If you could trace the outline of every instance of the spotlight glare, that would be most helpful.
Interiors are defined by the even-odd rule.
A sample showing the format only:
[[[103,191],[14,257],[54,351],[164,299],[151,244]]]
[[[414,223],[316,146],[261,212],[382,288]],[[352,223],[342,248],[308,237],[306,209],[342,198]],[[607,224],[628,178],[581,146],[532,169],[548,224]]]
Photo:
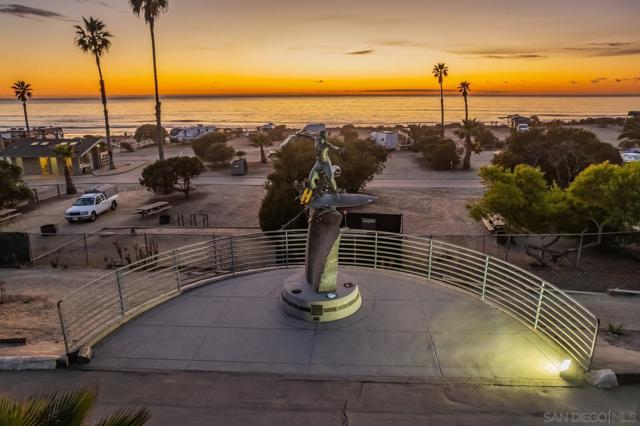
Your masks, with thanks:
[[[571,364],[571,360],[569,359],[564,359],[559,365],[558,369],[560,373],[567,371],[570,368]]]

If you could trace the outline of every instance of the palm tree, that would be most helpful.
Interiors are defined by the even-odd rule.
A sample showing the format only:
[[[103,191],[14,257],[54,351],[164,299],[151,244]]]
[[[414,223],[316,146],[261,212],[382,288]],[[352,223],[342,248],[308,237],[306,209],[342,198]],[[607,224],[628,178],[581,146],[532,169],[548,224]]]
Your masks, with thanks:
[[[470,170],[470,158],[472,152],[479,153],[481,148],[477,141],[473,143],[471,138],[472,134],[477,140],[477,135],[483,127],[481,123],[477,122],[475,118],[470,120],[466,119],[462,121],[462,127],[454,132],[459,138],[465,140],[465,150],[462,169],[465,170]]]
[[[443,88],[443,84],[444,78],[448,77],[448,66],[444,63],[439,63],[434,66],[432,72],[433,76],[438,79],[438,82],[440,86],[440,91],[441,99],[440,97],[441,109],[441,136],[444,137],[444,111]]]
[[[74,151],[72,146],[66,145],[57,145],[54,150],[56,157],[60,159],[64,165],[64,172],[66,187],[66,194],[75,194],[77,190],[73,182],[71,172],[71,168],[68,164],[68,160],[73,158]]]
[[[636,119],[628,120],[624,127],[623,132],[619,135],[618,139],[623,141],[619,145],[620,147],[625,149],[640,146],[640,120]]]
[[[31,99],[32,95],[32,86],[24,81],[18,80],[10,87],[14,90],[15,96],[23,105],[24,116],[27,132],[27,138],[30,138],[30,130],[27,111],[26,103],[28,99]]]
[[[250,138],[250,145],[256,147],[260,147],[261,161],[262,163],[266,163],[267,159],[264,151],[264,147],[272,146],[273,144],[266,134],[262,133],[258,133]]]
[[[470,170],[470,160],[472,147],[471,140],[471,128],[472,126],[469,121],[468,108],[468,93],[470,90],[470,82],[466,81],[461,81],[458,87],[458,90],[464,98],[465,112],[465,118],[463,122],[463,127],[465,131],[465,153],[462,166],[462,170]]]
[[[76,30],[75,43],[83,52],[94,55],[98,70],[101,96],[105,122],[106,140],[110,169],[115,169],[111,144],[109,119],[105,86],[102,73],[100,59],[108,50],[111,45],[111,40],[112,34],[105,30],[106,26],[102,21],[91,17],[87,20],[83,16],[84,28],[78,25],[74,26]]]
[[[168,0],[130,0],[130,4],[136,16],[144,15],[145,22],[149,24],[151,37],[153,64],[155,91],[155,97],[156,103],[155,107],[157,131],[156,136],[156,142],[158,147],[159,159],[164,160],[163,146],[164,140],[162,132],[161,117],[161,105],[159,97],[157,72],[156,57],[155,36],[154,32],[155,22],[159,15],[167,10],[168,6]]]
[[[244,151],[240,150],[234,152],[234,155],[238,157],[238,159],[242,159],[248,154]]]
[[[13,400],[0,397],[0,423],[4,426],[46,426],[65,425],[88,426],[93,423],[102,426],[143,426],[151,416],[147,409],[130,410],[121,410],[96,423],[91,421],[98,392],[96,388],[80,388],[66,393],[61,393],[57,391],[43,394],[36,394],[26,400]]]

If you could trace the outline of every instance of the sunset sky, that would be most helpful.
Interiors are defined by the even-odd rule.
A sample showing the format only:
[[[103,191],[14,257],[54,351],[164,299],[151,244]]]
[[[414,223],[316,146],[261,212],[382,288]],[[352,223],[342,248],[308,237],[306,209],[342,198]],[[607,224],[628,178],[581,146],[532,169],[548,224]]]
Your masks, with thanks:
[[[430,72],[434,62],[446,61],[451,72],[444,86],[451,91],[462,80],[471,80],[473,93],[598,94],[640,94],[640,32],[638,28],[640,0],[459,0],[441,1],[419,0],[324,0],[320,1],[298,0],[170,0],[169,11],[156,23],[160,88],[162,94],[362,93],[367,94],[430,92],[438,87]],[[98,96],[97,72],[92,58],[81,53],[73,44],[74,26],[83,15],[102,19],[114,36],[112,48],[103,61],[108,95],[145,95],[153,92],[149,31],[143,19],[134,17],[126,0],[12,0],[20,3],[0,3],[0,96],[11,96],[10,85],[19,78],[32,83],[36,96]]]

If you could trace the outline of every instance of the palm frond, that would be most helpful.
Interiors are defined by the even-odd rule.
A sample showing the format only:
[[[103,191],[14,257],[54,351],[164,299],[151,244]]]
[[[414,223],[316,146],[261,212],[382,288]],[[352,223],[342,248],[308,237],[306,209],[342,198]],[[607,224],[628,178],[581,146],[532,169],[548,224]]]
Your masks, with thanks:
[[[97,426],[142,426],[151,418],[150,412],[146,409],[139,409],[135,410],[132,409],[128,410],[122,410],[113,414],[99,422]]]
[[[6,399],[0,399],[0,426],[38,426],[37,419],[33,414],[31,408],[31,404],[27,401],[13,401]]]
[[[38,416],[38,426],[83,426],[92,415],[95,402],[98,393],[96,388],[84,387],[65,393],[61,393],[57,391],[46,394],[37,395],[32,398],[35,401],[42,401],[43,407]]]
[[[152,23],[159,17],[161,13],[164,13],[168,10],[169,0],[130,0],[130,5],[135,15],[138,16],[143,15],[146,23]]]
[[[75,42],[78,47],[84,52],[93,54],[97,56],[101,56],[108,51],[111,45],[111,38],[114,36],[110,32],[105,30],[106,26],[103,21],[92,17],[87,18],[83,17],[84,27],[77,25],[73,27],[76,28]]]

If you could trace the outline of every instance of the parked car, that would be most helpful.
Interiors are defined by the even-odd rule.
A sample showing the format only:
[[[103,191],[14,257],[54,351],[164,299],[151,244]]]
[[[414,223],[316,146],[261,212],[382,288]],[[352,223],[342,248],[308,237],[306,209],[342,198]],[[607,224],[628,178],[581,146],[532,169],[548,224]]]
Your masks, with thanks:
[[[622,154],[622,159],[624,163],[640,161],[640,153],[628,152],[626,152]]]
[[[82,196],[78,197],[71,207],[65,211],[64,217],[70,223],[72,223],[86,220],[95,221],[99,215],[109,210],[114,210],[117,208],[119,196],[116,186],[107,184],[98,186],[87,191]]]
[[[516,130],[518,133],[523,132],[528,132],[529,130],[529,125],[527,124],[518,124],[516,128]]]

